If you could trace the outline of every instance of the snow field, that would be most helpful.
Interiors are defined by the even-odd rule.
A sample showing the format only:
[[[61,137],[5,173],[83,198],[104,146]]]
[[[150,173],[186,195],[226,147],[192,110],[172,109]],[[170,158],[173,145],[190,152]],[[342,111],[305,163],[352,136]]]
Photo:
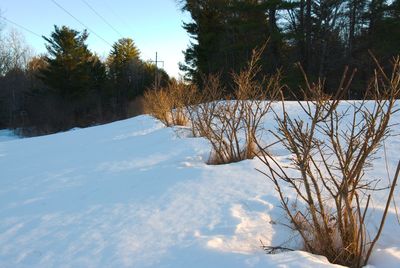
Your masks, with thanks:
[[[326,258],[299,251],[290,252],[274,255],[266,255],[261,248],[261,242],[266,245],[281,245],[297,249],[301,248],[298,236],[281,223],[288,223],[279,205],[279,200],[271,183],[254,168],[264,168],[259,160],[249,160],[227,165],[213,166],[206,165],[210,148],[206,140],[199,138],[189,138],[184,129],[164,128],[161,123],[148,116],[139,117],[100,126],[41,137],[0,142],[0,267],[203,267],[337,267],[328,263]],[[383,234],[372,257],[370,267],[400,267],[400,226],[392,207]],[[389,170],[394,172],[400,148],[398,137],[393,137],[386,142]],[[385,192],[381,192],[373,205],[375,209],[368,220],[376,227],[385,202]],[[368,175],[382,178],[383,183],[387,178],[383,154]],[[272,152],[284,162],[283,150],[276,148]],[[290,110],[298,113],[298,107],[290,103]],[[272,127],[268,117],[265,123],[266,127]],[[398,189],[395,197],[400,203]]]

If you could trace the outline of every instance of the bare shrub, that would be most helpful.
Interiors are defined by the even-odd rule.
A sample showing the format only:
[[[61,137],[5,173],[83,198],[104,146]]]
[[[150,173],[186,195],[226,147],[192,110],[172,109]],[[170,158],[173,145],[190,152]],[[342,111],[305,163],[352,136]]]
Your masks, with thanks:
[[[265,47],[265,45],[260,49],[254,51],[246,69],[238,74],[233,73],[233,79],[236,86],[235,94],[235,98],[239,103],[239,108],[242,112],[242,116],[241,120],[244,127],[245,137],[244,159],[251,159],[255,157],[257,148],[256,143],[261,132],[263,132],[262,123],[264,118],[268,113],[270,111],[271,105],[278,97],[282,91],[281,80],[281,75],[279,71],[276,74],[269,77],[263,77],[261,82],[257,81],[257,75],[260,73],[261,67],[258,63]]]
[[[161,89],[159,90],[153,89],[151,90],[147,90],[144,94],[144,108],[145,112],[153,116],[158,119],[167,126],[171,126],[172,123],[170,117],[170,113],[173,108],[173,105],[169,96],[166,91],[167,90]]]
[[[225,164],[255,157],[256,141],[259,134],[262,130],[262,120],[268,112],[272,102],[281,90],[280,81],[280,75],[278,74],[267,79],[257,79],[261,68],[258,62],[265,47],[254,50],[246,68],[238,74],[232,74],[236,88],[234,93],[230,96],[223,96],[224,88],[222,87],[218,76],[214,75],[209,77],[205,80],[203,92],[198,100],[199,104],[189,109],[189,113],[192,124],[192,128],[194,135],[202,136],[210,141],[212,148],[209,164]]]
[[[188,124],[188,118],[186,108],[195,101],[195,97],[197,93],[196,88],[192,85],[188,85],[179,81],[171,81],[167,87],[157,90],[155,89],[149,90],[144,93],[144,104],[145,112],[157,118],[167,126],[179,125],[184,126]]]
[[[398,169],[394,181],[388,186],[389,194],[378,232],[370,239],[367,233],[366,216],[376,188],[376,181],[372,178],[365,176],[367,168],[371,166],[375,155],[383,140],[390,135],[390,118],[396,112],[395,103],[400,94],[400,61],[398,57],[394,62],[392,75],[388,76],[382,69],[379,64],[368,90],[369,97],[373,97],[373,101],[364,100],[352,102],[351,105],[341,106],[340,100],[350,87],[354,72],[351,76],[345,71],[335,97],[324,93],[324,82],[320,80],[314,84],[309,83],[304,73],[306,87],[303,92],[305,102],[297,102],[302,109],[302,115],[290,115],[282,98],[282,112],[275,111],[278,126],[274,134],[290,155],[290,165],[277,161],[268,151],[263,150],[258,156],[266,167],[266,171],[259,170],[272,181],[281,199],[281,203],[295,230],[300,234],[306,251],[326,256],[330,262],[353,267],[360,267],[367,264],[373,248],[381,233],[397,181]],[[291,201],[285,193],[285,186],[293,188],[297,197]],[[299,202],[304,205],[304,209],[299,206]]]
[[[220,108],[220,102],[223,98],[224,87],[221,85],[220,80],[218,75],[210,75],[203,79],[203,87],[202,91],[197,93],[193,94],[193,98],[192,105],[187,106],[187,113],[190,119],[192,133],[194,137],[209,137],[213,135],[208,132],[212,131],[212,127],[215,119],[218,113],[218,109]]]

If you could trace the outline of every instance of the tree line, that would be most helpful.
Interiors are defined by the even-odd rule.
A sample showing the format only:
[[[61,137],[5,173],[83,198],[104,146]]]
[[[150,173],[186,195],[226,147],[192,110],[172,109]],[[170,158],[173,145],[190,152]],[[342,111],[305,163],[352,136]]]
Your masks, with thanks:
[[[202,77],[218,73],[228,88],[232,88],[231,72],[237,72],[244,67],[253,48],[262,46],[268,39],[268,45],[262,57],[262,67],[264,74],[271,74],[280,69],[284,75],[284,81],[293,87],[301,84],[302,76],[295,64],[299,63],[310,78],[325,78],[328,90],[335,87],[345,67],[357,68],[357,74],[348,98],[361,98],[375,66],[369,54],[373,53],[385,66],[389,66],[393,56],[400,54],[400,1],[372,0],[299,0],[295,1],[275,0],[181,0],[179,2],[183,10],[190,13],[192,20],[183,26],[192,38],[192,42],[185,52],[185,61],[180,67],[186,74],[187,79],[201,85]]]
[[[46,55],[33,56],[29,48],[24,42],[22,36],[12,30],[8,36],[0,35],[0,128],[9,128],[18,129],[22,135],[36,135],[52,133],[69,129],[75,127],[82,127],[126,118],[138,112],[138,106],[135,101],[137,97],[142,95],[145,90],[152,87],[157,79],[159,84],[164,85],[169,81],[168,73],[140,59],[140,52],[131,38],[122,38],[114,43],[107,58],[103,60],[89,49],[86,42],[89,35],[86,30],[80,32],[65,26],[60,27],[56,26],[49,37],[44,37],[47,51]]]
[[[375,65],[370,54],[379,59],[384,69],[389,68],[391,59],[400,53],[400,0],[295,0],[176,0],[184,12],[190,13],[192,19],[182,25],[193,41],[184,52],[185,60],[179,67],[185,73],[185,78],[202,89],[205,77],[217,74],[224,89],[232,94],[234,86],[231,74],[240,72],[246,65],[254,48],[266,46],[260,58],[261,68],[259,74],[260,78],[280,72],[283,82],[293,89],[303,84],[303,74],[299,70],[299,64],[311,81],[319,78],[324,80],[326,93],[333,93],[346,66],[358,70],[346,98],[354,99],[361,98],[368,87]],[[12,32],[7,36],[0,31],[0,128],[17,128],[27,135],[44,134],[126,118],[134,114],[134,100],[155,83],[155,77],[159,80],[156,84],[166,85],[169,81],[168,75],[140,58],[140,53],[132,39],[123,38],[115,42],[107,58],[102,59],[88,48],[86,41],[89,34],[85,31],[80,32],[65,26],[55,26],[54,31],[45,39],[47,51],[46,55],[34,56],[17,32]],[[294,92],[291,98],[298,98],[302,94]]]

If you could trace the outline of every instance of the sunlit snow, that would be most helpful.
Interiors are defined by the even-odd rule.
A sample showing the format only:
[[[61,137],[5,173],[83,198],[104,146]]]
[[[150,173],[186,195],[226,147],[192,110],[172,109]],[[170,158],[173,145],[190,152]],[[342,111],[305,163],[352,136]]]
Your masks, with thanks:
[[[287,222],[272,184],[254,168],[264,167],[257,159],[227,165],[211,166],[205,164],[209,155],[210,146],[203,138],[191,138],[188,131],[181,129],[166,128],[158,121],[148,116],[139,117],[95,127],[35,138],[0,140],[0,267],[203,267],[333,267],[325,258],[298,251],[267,256],[261,247],[261,242],[266,245],[282,245],[296,249],[301,249],[298,236],[282,224]],[[392,207],[383,235],[370,262],[377,267],[400,267],[400,226]],[[389,168],[393,172],[399,158],[400,142],[396,136],[386,142]],[[370,174],[387,179],[383,156]],[[385,201],[383,191],[380,198],[375,203],[374,215],[380,215]],[[378,225],[378,217],[370,216],[369,222]],[[400,203],[398,190],[395,196]],[[298,109],[293,104],[292,111]]]

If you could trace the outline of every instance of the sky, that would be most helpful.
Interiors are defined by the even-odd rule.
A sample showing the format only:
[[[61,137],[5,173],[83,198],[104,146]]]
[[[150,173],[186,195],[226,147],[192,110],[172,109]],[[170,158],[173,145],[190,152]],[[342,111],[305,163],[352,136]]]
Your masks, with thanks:
[[[26,28],[35,33],[33,34],[0,18],[4,30],[16,29],[24,35],[26,41],[33,49],[36,54],[46,53],[45,41],[36,35],[49,36],[54,29],[54,25],[65,25],[79,31],[87,28],[90,34],[87,41],[88,47],[102,57],[106,57],[110,52],[112,44],[122,37],[131,37],[141,52],[141,60],[154,60],[156,52],[158,52],[158,60],[164,61],[164,68],[170,76],[179,77],[178,63],[184,61],[183,51],[189,45],[189,36],[182,27],[182,21],[190,21],[190,15],[181,12],[175,0],[0,0],[1,15],[9,20]],[[65,12],[62,7],[85,25],[85,27]],[[57,2],[62,8],[57,6]],[[158,63],[161,68],[162,63]]]

